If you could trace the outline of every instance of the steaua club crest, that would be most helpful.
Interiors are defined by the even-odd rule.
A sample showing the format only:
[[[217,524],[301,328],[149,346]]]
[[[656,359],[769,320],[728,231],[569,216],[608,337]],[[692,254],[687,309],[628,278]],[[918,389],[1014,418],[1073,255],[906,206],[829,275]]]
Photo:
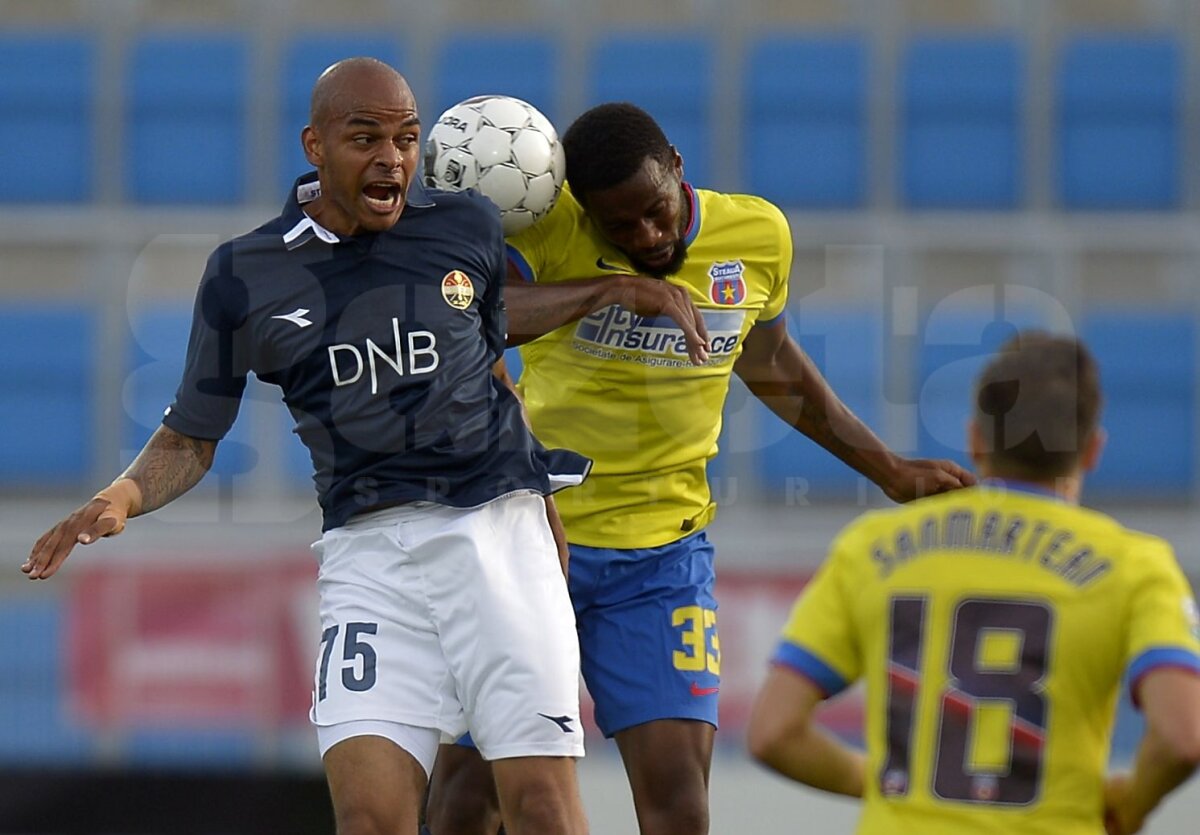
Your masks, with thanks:
[[[470,279],[463,271],[453,270],[443,278],[441,289],[444,300],[452,307],[459,310],[465,310],[470,304],[474,297],[474,288]]]
[[[746,297],[746,285],[744,277],[744,266],[741,260],[729,262],[718,262],[713,264],[708,271],[709,276],[712,282],[710,289],[710,300],[720,305],[739,305]]]

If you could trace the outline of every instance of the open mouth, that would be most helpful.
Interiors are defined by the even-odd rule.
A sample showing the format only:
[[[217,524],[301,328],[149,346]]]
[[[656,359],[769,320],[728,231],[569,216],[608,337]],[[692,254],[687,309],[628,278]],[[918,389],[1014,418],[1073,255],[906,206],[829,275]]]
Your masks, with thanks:
[[[393,212],[401,205],[403,198],[403,190],[400,184],[388,181],[369,183],[362,191],[366,203],[375,211],[386,214]]]

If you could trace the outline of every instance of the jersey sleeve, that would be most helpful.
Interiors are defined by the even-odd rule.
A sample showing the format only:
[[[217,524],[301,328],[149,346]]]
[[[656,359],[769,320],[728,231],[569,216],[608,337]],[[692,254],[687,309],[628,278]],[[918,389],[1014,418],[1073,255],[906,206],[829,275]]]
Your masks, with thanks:
[[[1151,541],[1144,546],[1148,552],[1139,561],[1131,598],[1131,621],[1129,626],[1126,651],[1129,687],[1135,704],[1138,681],[1149,672],[1160,667],[1174,667],[1188,669],[1200,675],[1200,627],[1194,595],[1169,546],[1163,541]]]
[[[572,196],[565,189],[550,212],[531,226],[507,239],[508,260],[527,282],[537,282],[558,263],[564,253],[569,251],[571,231],[574,227],[572,211],[578,209]]]
[[[757,320],[758,325],[768,325],[777,321],[784,313],[787,303],[790,273],[793,257],[793,245],[790,227],[784,214],[776,207],[772,206],[772,216],[776,227],[778,258],[775,266],[774,277],[770,294]]]
[[[245,285],[231,272],[232,252],[226,245],[210,257],[196,296],[183,376],[173,402],[164,414],[163,425],[186,436],[208,440],[221,440],[236,420],[249,371],[249,335],[247,326],[248,296]]]
[[[503,287],[506,275],[507,264],[506,249],[502,238],[498,238],[497,242],[489,262],[490,274],[487,278],[487,284],[480,307],[481,325],[490,360],[494,364],[505,352],[507,336],[507,317],[503,294]]]
[[[845,689],[860,677],[862,665],[859,643],[855,634],[848,590],[847,557],[843,547],[835,545],[834,550],[795,603],[771,662],[792,669],[810,679],[830,697]]]

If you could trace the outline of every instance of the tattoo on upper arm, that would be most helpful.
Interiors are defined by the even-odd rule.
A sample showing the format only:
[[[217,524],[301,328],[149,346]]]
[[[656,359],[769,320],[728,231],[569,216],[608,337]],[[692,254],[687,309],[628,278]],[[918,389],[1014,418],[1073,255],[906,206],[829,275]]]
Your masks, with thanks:
[[[184,435],[161,425],[123,475],[138,484],[142,494],[141,513],[147,513],[164,505],[183,494],[201,480],[212,464],[217,442]]]

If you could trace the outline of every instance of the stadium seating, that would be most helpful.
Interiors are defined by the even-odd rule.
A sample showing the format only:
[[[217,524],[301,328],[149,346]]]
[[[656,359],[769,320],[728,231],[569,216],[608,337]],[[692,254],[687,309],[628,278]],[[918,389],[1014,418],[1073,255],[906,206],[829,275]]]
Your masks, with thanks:
[[[170,304],[147,306],[131,318],[132,333],[129,371],[123,394],[125,423],[122,438],[123,455],[128,458],[141,448],[161,423],[164,409],[172,403],[182,375],[191,320],[191,307]],[[213,488],[216,478],[243,474],[253,470],[259,461],[253,441],[253,402],[248,398],[243,400],[238,419],[228,435],[219,445],[210,473],[197,489]]]
[[[461,100],[478,95],[498,94],[509,95],[527,101],[543,113],[562,131],[567,126],[558,124],[558,84],[562,74],[557,70],[558,52],[555,39],[550,35],[524,31],[509,33],[490,31],[453,33],[444,39],[436,54],[431,104],[422,108],[427,132],[439,114]]]
[[[1183,57],[1178,43],[1170,37],[1108,35],[1077,37],[1063,45],[1058,82],[1058,195],[1065,208],[1089,210],[1139,210],[1176,208],[1180,203],[1183,102]]]
[[[758,38],[749,45],[743,79],[746,114],[744,130],[739,131],[745,188],[784,207],[823,209],[863,208],[867,194],[868,170],[868,48],[863,36],[770,35]]]
[[[939,304],[925,318],[916,355],[916,401],[918,412],[918,452],[922,457],[954,459],[965,466],[970,465],[966,447],[966,426],[971,413],[970,394],[974,380],[989,357],[1006,341],[1022,329],[1045,327],[1042,311],[1013,305],[998,310],[981,297],[992,293],[991,287],[981,287],[972,297]]]
[[[910,41],[903,60],[899,162],[903,201],[913,209],[1013,209],[1022,200],[1022,96],[1024,65],[1023,49],[1014,36],[967,36],[921,36]]]
[[[89,200],[94,194],[94,88],[96,45],[81,33],[21,34],[0,32],[0,153],[0,202],[61,203]]]
[[[0,679],[0,702],[13,718],[0,723],[0,762],[20,763],[22,768],[63,766],[75,764],[93,753],[95,738],[73,719],[67,705],[67,691],[60,647],[64,644],[65,616],[60,602],[40,595],[36,600],[10,596],[0,599],[0,664],[5,673]]]
[[[280,93],[281,112],[278,131],[279,191],[281,200],[296,178],[311,167],[305,158],[300,143],[300,132],[308,122],[311,89],[315,80],[325,68],[338,60],[352,56],[371,56],[397,67],[403,67],[403,54],[397,39],[374,31],[345,32],[334,34],[303,33],[294,37],[285,45],[281,62]]]
[[[248,149],[246,124],[249,45],[244,37],[236,35],[162,33],[145,35],[133,46],[127,80],[126,196],[133,201],[154,204],[234,204],[244,199]]]
[[[884,414],[884,368],[883,323],[876,313],[850,306],[819,309],[795,305],[789,313],[794,317],[790,330],[820,369],[842,400],[869,426],[880,430]],[[770,495],[792,501],[832,499],[856,500],[863,478],[813,441],[801,437],[758,401],[751,406],[756,411],[760,444],[756,467],[763,489]]]
[[[1102,422],[1109,436],[1099,469],[1088,481],[1089,497],[1175,501],[1192,500],[1195,491],[1197,406],[1196,402],[1197,332],[1195,317],[1189,313],[1160,310],[1097,309],[1087,313],[1081,331],[1099,362],[1105,394]]]
[[[587,94],[588,106],[607,101],[630,101],[648,110],[659,122],[670,141],[678,148],[684,159],[686,179],[696,186],[710,188],[714,170],[710,127],[714,97],[713,80],[714,60],[712,43],[706,37],[660,33],[598,36],[591,58]]]
[[[92,434],[95,322],[89,310],[81,306],[48,303],[36,305],[12,304],[0,308],[0,376],[5,382],[4,408],[0,410],[0,436],[11,441],[0,445],[0,480],[29,488],[73,486],[90,477],[94,444]]]

